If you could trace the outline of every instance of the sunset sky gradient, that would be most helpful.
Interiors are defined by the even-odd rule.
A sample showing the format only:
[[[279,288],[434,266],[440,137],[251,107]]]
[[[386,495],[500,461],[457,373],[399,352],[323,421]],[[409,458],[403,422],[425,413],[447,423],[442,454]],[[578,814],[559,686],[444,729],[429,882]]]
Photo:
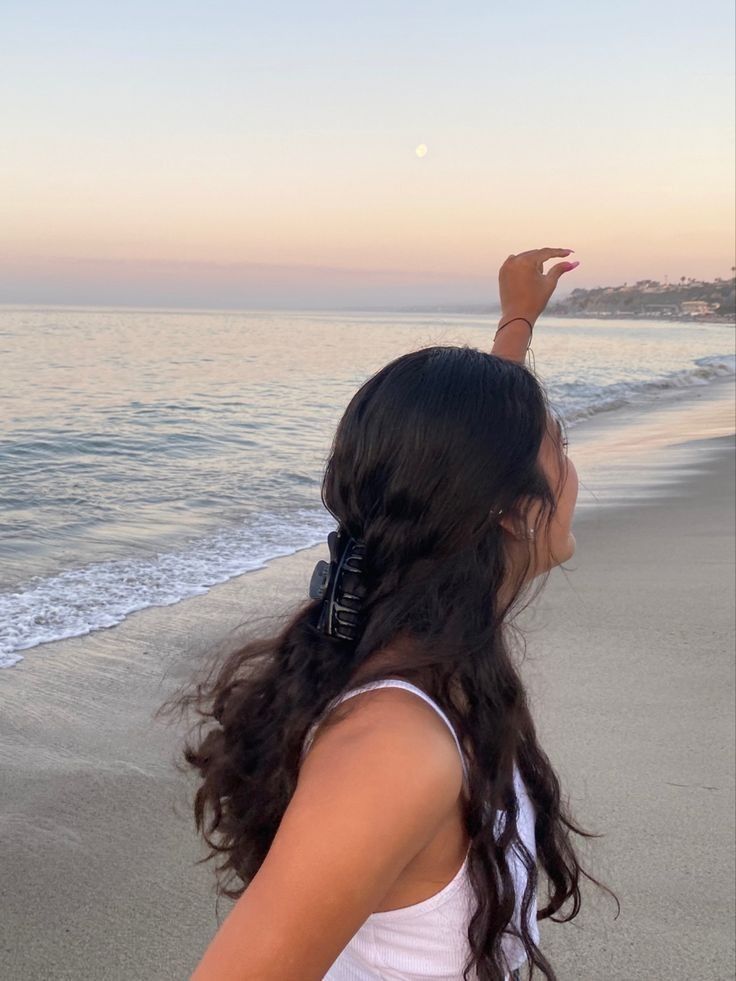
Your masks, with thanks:
[[[0,224],[0,302],[200,307],[325,307],[496,301],[498,266],[509,253],[542,246],[573,248],[581,264],[559,290],[649,279],[728,276],[734,261],[734,10],[732,0],[546,4],[524,0],[513,3],[272,3],[16,3],[1,15],[2,130]]]

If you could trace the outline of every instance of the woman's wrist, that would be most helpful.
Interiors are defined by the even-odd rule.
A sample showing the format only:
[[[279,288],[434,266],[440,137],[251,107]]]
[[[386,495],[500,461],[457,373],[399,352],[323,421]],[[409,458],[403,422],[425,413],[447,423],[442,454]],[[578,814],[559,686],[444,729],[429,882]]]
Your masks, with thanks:
[[[504,314],[499,318],[498,325],[491,354],[524,363],[531,340],[532,331],[529,325],[534,323],[534,318],[530,316]]]

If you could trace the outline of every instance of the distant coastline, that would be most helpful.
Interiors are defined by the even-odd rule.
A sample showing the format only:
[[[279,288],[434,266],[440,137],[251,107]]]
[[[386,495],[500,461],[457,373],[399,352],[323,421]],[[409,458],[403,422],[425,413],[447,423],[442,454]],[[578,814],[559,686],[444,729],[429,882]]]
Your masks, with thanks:
[[[630,286],[627,282],[620,286],[599,287],[592,289],[575,289],[567,297],[548,308],[548,313],[560,316],[570,316],[630,318],[649,318],[686,321],[701,321],[731,323],[736,321],[736,276],[729,279],[718,278],[711,282],[683,278],[676,284],[662,283],[652,280],[641,280]]]
[[[662,283],[652,280],[641,280],[632,285],[627,284],[589,289],[576,288],[566,297],[547,307],[545,314],[558,317],[594,319],[659,319],[668,321],[721,323],[736,326],[736,276],[729,279],[718,278],[710,282],[683,278],[676,284]],[[404,313],[452,313],[501,316],[499,304],[448,304],[404,307],[400,311]]]

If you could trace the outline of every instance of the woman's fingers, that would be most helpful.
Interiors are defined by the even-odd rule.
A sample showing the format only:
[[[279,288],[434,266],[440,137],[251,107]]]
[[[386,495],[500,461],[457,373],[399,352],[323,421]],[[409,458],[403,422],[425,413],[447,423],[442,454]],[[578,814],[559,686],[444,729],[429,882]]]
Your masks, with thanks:
[[[549,269],[546,274],[546,278],[555,284],[564,273],[576,268],[579,263],[567,263],[563,262],[556,264]]]
[[[546,247],[546,248],[528,250],[524,252],[517,254],[516,258],[527,257],[535,261],[540,267],[546,261],[551,258],[569,255],[574,250],[568,249],[563,249]]]

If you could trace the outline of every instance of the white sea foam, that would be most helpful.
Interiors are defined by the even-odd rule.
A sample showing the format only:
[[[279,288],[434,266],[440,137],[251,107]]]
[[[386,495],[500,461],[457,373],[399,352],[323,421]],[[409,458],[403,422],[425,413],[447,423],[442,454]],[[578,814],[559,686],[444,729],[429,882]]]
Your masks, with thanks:
[[[263,567],[268,560],[290,554],[325,540],[327,533],[335,527],[335,520],[327,511],[300,509],[287,515],[263,514],[246,525],[222,529],[210,536],[189,544],[187,550],[169,552],[144,559],[134,558],[92,564],[45,578],[36,577],[18,591],[0,594],[0,667],[9,667],[23,659],[19,652],[47,642],[84,635],[98,629],[114,626],[136,611],[153,606],[168,606],[190,596],[206,593],[210,587],[243,573]]]
[[[702,357],[696,359],[693,366],[658,377],[636,381],[623,381],[601,386],[593,386],[587,383],[568,385],[548,384],[547,388],[562,412],[567,425],[572,426],[581,421],[603,412],[607,412],[633,404],[644,404],[669,393],[707,385],[720,378],[733,377],[736,373],[736,355],[727,354]]]

